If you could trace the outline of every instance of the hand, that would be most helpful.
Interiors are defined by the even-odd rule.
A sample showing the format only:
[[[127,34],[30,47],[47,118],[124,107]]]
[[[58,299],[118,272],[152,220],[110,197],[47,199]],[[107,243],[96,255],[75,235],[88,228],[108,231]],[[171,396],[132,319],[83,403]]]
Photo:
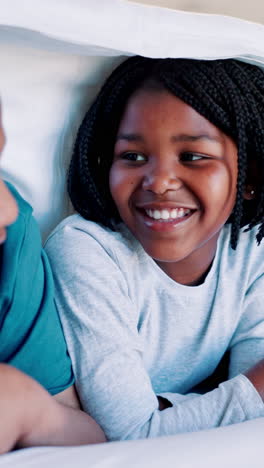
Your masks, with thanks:
[[[160,396],[156,397],[158,398],[159,404],[159,411],[162,411],[170,407],[172,407],[172,403],[167,400],[166,398]]]
[[[86,413],[80,410],[69,407],[57,402],[49,396],[48,400],[42,402],[43,411],[39,415],[39,419],[35,418],[34,423],[29,428],[29,430],[20,437],[17,444],[18,448],[45,445],[86,445],[92,443],[106,442],[105,436],[102,430],[96,422]]]
[[[251,381],[251,382],[259,393],[263,401],[264,401],[264,359],[263,359],[243,374]]]
[[[4,453],[12,449],[29,429],[33,423],[34,419],[33,416],[38,419],[40,412],[39,410],[35,416],[34,413],[34,409],[35,403],[32,399],[39,387],[37,383],[14,367],[1,363],[0,366],[0,417],[1,421],[0,432],[0,453]],[[45,397],[47,393],[43,390]],[[40,404],[38,408],[42,408]]]
[[[4,364],[0,364],[0,418],[1,422],[0,427],[0,453],[4,453],[16,446],[17,448],[33,446],[48,445],[79,445],[102,442],[106,441],[103,431],[95,421],[87,414],[80,410],[65,405],[68,400],[63,403],[56,401],[44,388],[31,378],[13,367]],[[69,394],[66,392],[62,397],[63,398]]]

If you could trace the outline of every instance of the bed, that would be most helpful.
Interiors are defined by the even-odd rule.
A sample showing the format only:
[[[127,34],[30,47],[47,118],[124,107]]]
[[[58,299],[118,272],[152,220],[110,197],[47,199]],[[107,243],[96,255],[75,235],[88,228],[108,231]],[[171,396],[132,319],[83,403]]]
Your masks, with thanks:
[[[1,6],[0,17],[0,51],[1,63],[0,86],[3,111],[3,120],[7,136],[7,143],[2,160],[2,171],[5,179],[11,181],[32,205],[44,239],[57,223],[71,211],[65,188],[65,176],[76,132],[85,110],[109,72],[127,56],[137,54],[153,57],[185,57],[211,59],[233,57],[264,67],[264,28],[262,24],[231,16],[193,12],[166,8],[160,5],[167,1],[145,1],[153,6],[127,0],[45,0],[10,0]],[[18,451],[0,457],[0,467],[28,468],[33,466],[93,467],[194,467],[247,466],[262,467],[262,434],[264,430],[264,419],[259,419],[241,424],[197,433],[179,435],[152,440],[125,442],[75,448],[37,448]],[[258,21],[256,13],[253,20]]]

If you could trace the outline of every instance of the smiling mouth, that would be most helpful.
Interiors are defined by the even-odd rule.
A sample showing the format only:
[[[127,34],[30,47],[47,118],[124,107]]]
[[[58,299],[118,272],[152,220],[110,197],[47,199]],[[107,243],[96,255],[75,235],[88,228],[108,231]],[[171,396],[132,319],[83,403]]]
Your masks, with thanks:
[[[187,217],[191,212],[192,210],[186,208],[180,207],[182,208],[164,209],[160,210],[156,209],[146,209],[144,210],[147,216],[150,218],[154,219],[155,221],[166,222],[170,222]]]
[[[141,215],[145,225],[152,230],[157,231],[170,231],[175,229],[177,225],[181,224],[188,220],[197,210],[188,208],[181,207],[173,208],[164,208],[160,209],[154,208],[143,208],[138,208],[138,210]]]

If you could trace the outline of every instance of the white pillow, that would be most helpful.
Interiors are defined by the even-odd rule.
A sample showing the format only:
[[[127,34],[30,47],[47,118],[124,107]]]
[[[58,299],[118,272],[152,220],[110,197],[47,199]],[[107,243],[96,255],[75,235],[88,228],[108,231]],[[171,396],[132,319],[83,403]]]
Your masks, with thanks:
[[[39,223],[44,238],[57,223],[70,212],[67,200],[65,178],[77,129],[85,112],[103,80],[113,67],[120,61],[120,57],[90,57],[47,51],[27,46],[0,44],[1,67],[0,82],[0,88],[2,97],[3,123],[7,137],[7,142],[2,159],[3,177],[14,184],[34,208],[34,213]]]
[[[5,178],[15,184],[22,194],[32,205],[44,237],[69,211],[65,187],[65,177],[77,128],[89,104],[107,75],[126,55],[139,54],[154,57],[188,57],[209,59],[228,57],[237,57],[260,65],[264,65],[264,26],[226,16],[189,13],[144,5],[122,0],[62,0],[58,1],[50,0],[10,0],[1,5],[0,20],[0,54],[1,60],[0,89],[3,105],[3,119],[7,137],[7,144],[3,154],[2,166]]]

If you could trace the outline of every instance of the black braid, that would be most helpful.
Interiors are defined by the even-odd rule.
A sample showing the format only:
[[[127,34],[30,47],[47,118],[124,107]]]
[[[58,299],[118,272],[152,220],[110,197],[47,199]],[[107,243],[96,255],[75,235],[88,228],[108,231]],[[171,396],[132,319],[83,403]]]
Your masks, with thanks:
[[[127,100],[137,89],[155,86],[166,89],[184,101],[234,140],[238,149],[238,175],[236,200],[232,215],[228,221],[232,223],[231,236],[231,246],[236,248],[241,227],[247,225],[247,230],[258,224],[257,242],[261,241],[264,235],[264,71],[255,66],[232,59],[211,61],[179,59],[151,59],[136,56],[128,59],[117,67],[105,83],[83,121],[78,133],[68,176],[68,189],[73,206],[84,218],[93,220],[113,229],[120,220],[119,215],[110,195],[108,178],[111,165],[116,134]],[[243,195],[251,165],[257,174],[256,200],[244,202]]]

